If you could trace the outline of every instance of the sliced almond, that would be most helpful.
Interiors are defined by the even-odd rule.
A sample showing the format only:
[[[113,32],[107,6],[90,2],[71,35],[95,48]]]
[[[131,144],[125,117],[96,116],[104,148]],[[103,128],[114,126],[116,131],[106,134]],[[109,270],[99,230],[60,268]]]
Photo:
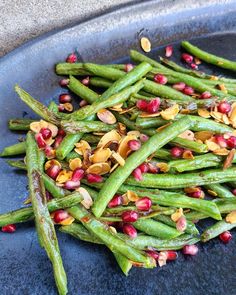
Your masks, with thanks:
[[[120,135],[116,130],[113,130],[109,132],[104,135],[103,136],[100,140],[97,146],[97,147],[101,147],[102,148],[108,143],[114,141],[119,142],[121,140],[121,136]]]
[[[96,174],[101,175],[103,175],[109,172],[111,168],[109,164],[107,163],[96,163],[92,165],[88,167],[89,168],[85,171],[88,173]]]
[[[122,195],[122,205],[128,205],[130,201],[128,198],[127,193],[126,193]]]
[[[77,152],[79,154],[84,156],[84,155],[87,151],[91,151],[91,148],[88,142],[84,140],[79,141],[81,142],[75,144],[75,147],[77,148],[74,149],[76,153]]]
[[[213,118],[221,122],[222,120],[222,118],[223,114],[217,111],[211,111],[210,114]]]
[[[170,107],[160,112],[161,117],[166,120],[173,120],[179,112],[180,109],[179,108],[178,104],[175,104]]]
[[[96,150],[92,156],[90,156],[90,161],[94,163],[98,163],[105,162],[109,159],[112,153],[110,149],[109,148],[106,148],[102,149]]]
[[[232,149],[229,153],[225,160],[223,165],[223,169],[225,169],[229,168],[232,164],[235,154],[235,149]]]
[[[70,159],[69,162],[69,168],[73,171],[78,168],[81,168],[82,166],[82,162],[80,158],[73,158],[75,159]]]
[[[48,146],[49,144],[50,146],[54,143],[55,139],[53,139],[52,137],[46,140],[44,140]]]
[[[184,209],[180,208],[178,209],[171,215],[171,219],[175,222],[177,222],[182,215],[183,217],[183,210]]]
[[[93,200],[89,193],[85,188],[81,187],[80,187],[77,189],[75,190],[78,191],[81,195],[83,197],[83,201],[81,201],[81,204],[87,209],[89,209],[93,204]]]
[[[231,223],[236,223],[236,210],[235,210],[231,212],[226,216],[226,222]]]
[[[128,135],[124,137],[121,141],[119,145],[117,153],[118,152],[121,156],[121,157],[125,159],[126,158],[128,153],[130,150],[128,143],[131,140],[137,139],[137,137],[133,135]]]
[[[221,149],[220,148],[220,146],[210,139],[208,140],[206,140],[205,143],[210,151],[213,151]]]
[[[144,51],[145,52],[150,52],[151,50],[151,43],[147,37],[142,37],[140,41],[141,45],[141,47]]]
[[[217,196],[217,193],[216,192],[211,190],[207,190],[207,192],[211,195],[215,197]]]
[[[54,159],[47,161],[44,166],[45,170],[49,169],[51,166],[56,165],[60,167],[61,169],[61,163],[58,161]]]
[[[199,108],[198,111],[197,110],[199,116],[205,118],[210,118],[211,116],[210,117],[210,113],[207,109],[201,108]]]
[[[157,163],[156,165],[160,170],[160,171],[165,173],[169,171],[169,167],[168,164],[163,162],[164,163]]]
[[[223,123],[227,125],[231,124],[230,123],[230,121],[227,115],[225,114],[223,114],[222,119]]]
[[[101,121],[107,124],[112,124],[116,123],[116,120],[115,116],[108,110],[106,109],[102,109],[97,112],[97,116],[99,119]]]
[[[156,117],[160,116],[160,112],[154,113],[141,112],[143,113],[139,114],[139,117],[142,118],[149,118]]]
[[[180,113],[183,114],[190,114],[192,112],[188,109],[181,109]]]
[[[118,122],[117,127],[118,132],[122,135],[125,135],[126,133],[126,126],[122,123]]]
[[[229,114],[229,118],[234,128],[236,127],[236,102],[234,102],[231,106],[231,110]]]
[[[134,130],[132,131],[127,132],[128,137],[129,135],[132,136],[136,136],[134,137],[139,138],[141,133],[139,132],[141,131]]]
[[[187,130],[185,131],[178,136],[179,137],[184,139],[188,139],[189,140],[194,141],[195,137],[194,133],[190,130]]]
[[[58,184],[62,184],[71,179],[73,171],[72,173],[72,171],[68,171],[64,169],[62,170],[61,170],[56,179],[56,181]]]
[[[124,103],[119,103],[121,104],[118,104],[114,106],[109,108],[111,110],[119,112],[123,110],[122,108],[123,104]]]
[[[189,150],[185,150],[183,153],[182,158],[185,159],[193,160],[194,158],[192,151]]]
[[[67,225],[71,225],[74,221],[75,219],[71,216],[70,216],[64,220],[60,222],[60,224],[66,226]]]
[[[220,90],[225,93],[228,93],[227,89],[224,84],[219,84],[217,85]]]
[[[139,198],[137,194],[133,191],[128,190],[127,192],[127,196],[129,200],[129,201],[134,202],[136,202]]]
[[[112,154],[112,156],[117,162],[120,166],[124,166],[125,165],[125,161],[123,157],[118,153],[113,151]]]
[[[111,174],[119,165],[119,163],[117,163],[114,165],[113,166],[110,171]]]
[[[162,127],[157,128],[156,131],[159,132],[161,131],[172,124],[171,122],[170,122],[166,124],[161,126]]]
[[[199,191],[201,189],[198,187],[186,187],[188,188],[184,188],[184,192],[188,194],[194,193]]]
[[[158,262],[159,266],[161,267],[165,265],[166,265],[167,260],[168,256],[168,253],[165,251],[161,251],[160,253],[159,251]]]
[[[38,121],[30,123],[30,130],[36,133],[40,133],[38,132],[42,129],[40,128],[47,128],[48,124],[49,123],[43,120],[39,120],[41,121]]]
[[[135,109],[136,109],[136,106],[134,106],[132,107],[123,109],[120,111],[119,112],[120,114],[124,114],[130,112]]]
[[[195,138],[198,140],[202,140],[200,141],[204,142],[209,139],[214,135],[214,133],[210,131],[200,131],[195,133]]]
[[[117,234],[117,231],[115,227],[111,226],[109,226],[109,229],[112,234]]]
[[[225,148],[219,148],[221,149],[214,150],[213,153],[217,155],[224,156],[229,154],[229,150],[228,150]]]
[[[220,79],[216,76],[212,75],[210,78],[210,80],[216,81]]]

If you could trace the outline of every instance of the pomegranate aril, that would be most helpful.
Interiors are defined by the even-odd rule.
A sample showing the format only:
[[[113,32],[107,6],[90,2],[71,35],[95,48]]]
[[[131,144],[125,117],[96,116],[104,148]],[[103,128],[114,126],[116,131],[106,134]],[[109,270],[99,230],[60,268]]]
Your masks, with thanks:
[[[145,211],[149,211],[152,205],[152,202],[150,198],[148,197],[141,197],[143,198],[139,198],[135,203],[135,205],[138,210]]]
[[[167,57],[171,57],[173,53],[173,48],[170,44],[169,46],[166,46],[165,51],[165,56]]]
[[[69,180],[65,182],[64,187],[65,189],[72,190],[76,189],[80,187],[80,182],[79,180],[75,181],[71,180]]]
[[[55,180],[59,174],[61,170],[60,166],[56,165],[53,165],[46,170],[46,174],[51,178]]]
[[[156,99],[152,99],[148,104],[146,109],[148,113],[154,113],[158,112],[160,105],[160,99],[158,98],[154,98]]]
[[[51,138],[52,134],[52,131],[48,128],[42,128],[40,129],[40,133],[41,133],[44,140],[46,140],[50,138]]]
[[[159,172],[159,168],[154,164],[150,162],[148,164],[148,172],[154,174],[155,174]]]
[[[71,95],[70,95],[66,93],[62,94],[59,96],[59,102],[63,104],[64,103],[71,102],[72,100],[72,99]]]
[[[142,164],[137,167],[141,170],[142,173],[147,173],[149,169],[148,164],[146,163],[142,163]]]
[[[172,261],[176,260],[178,256],[177,252],[172,250],[168,250],[167,252],[166,250],[167,256],[167,260]]]
[[[46,196],[47,201],[51,201],[49,200],[53,199],[53,197],[51,193],[46,190],[45,194]]]
[[[236,196],[236,188],[232,190],[232,194]]]
[[[72,181],[79,181],[84,177],[85,173],[85,171],[83,169],[79,168],[78,168],[74,170],[72,176]]]
[[[77,57],[75,53],[72,53],[67,57],[66,62],[69,63],[75,63],[77,61]]]
[[[137,236],[137,231],[133,225],[129,224],[124,224],[123,227],[123,232],[127,235],[132,238],[136,238]]]
[[[156,74],[153,79],[154,79],[155,82],[159,84],[163,84],[163,85],[167,83],[168,81],[167,77],[161,74]]]
[[[196,245],[185,245],[182,250],[183,254],[188,255],[190,255],[195,256],[198,252],[199,249],[198,248]]]
[[[146,250],[145,253],[146,251],[147,255],[155,259],[156,260],[158,260],[159,256],[159,253],[153,250]]]
[[[89,86],[90,80],[89,76],[87,77],[83,79],[82,79],[81,83],[86,86]]]
[[[184,232],[187,226],[187,222],[185,216],[182,216],[177,220],[176,225],[176,229],[181,232]]]
[[[193,56],[189,54],[185,53],[184,52],[181,56],[182,59],[187,63],[192,63],[193,61]]]
[[[90,174],[92,173],[88,174],[87,175],[87,181],[90,183],[99,183],[103,181],[103,179],[101,175],[95,174]]]
[[[205,195],[203,191],[202,192],[201,188],[197,188],[196,191],[190,192],[192,193],[187,193],[188,196],[194,198],[204,198],[204,194]]]
[[[149,137],[148,135],[144,134],[140,134],[140,138],[139,136],[141,142],[145,142],[148,141]]]
[[[70,80],[68,79],[63,79],[59,81],[59,84],[61,87],[65,87],[69,84]]]
[[[232,235],[231,235],[230,231],[226,231],[222,233],[219,235],[220,240],[225,243],[227,243],[232,239]]]
[[[182,91],[183,91],[183,90],[186,86],[187,85],[183,82],[179,82],[172,85],[172,86],[175,90]]]
[[[36,135],[35,133],[35,139],[39,148],[42,149],[46,147],[46,142],[45,142],[41,133],[37,133]]]
[[[64,137],[60,135],[56,135],[58,136],[56,137],[54,143],[54,147],[55,149],[58,148]]]
[[[63,221],[69,217],[69,215],[67,211],[61,209],[53,212],[54,214],[53,219],[55,223],[59,223]]]
[[[49,145],[46,145],[45,149],[44,147],[44,152],[47,158],[49,159],[54,158],[55,154],[55,150]]]
[[[143,111],[146,111],[147,110],[148,102],[145,100],[139,100],[136,102],[136,106],[139,110]]]
[[[227,138],[227,144],[229,148],[232,148],[230,149],[236,148],[236,137],[235,136],[231,136],[228,140]]]
[[[58,132],[57,136],[58,135],[59,135],[63,137],[67,134],[66,133],[63,129],[59,129]]]
[[[208,91],[206,91],[202,93],[200,97],[200,99],[208,99],[212,97],[211,93]]]
[[[217,144],[222,148],[227,148],[228,146],[227,140],[222,136],[224,135],[215,135],[214,138]]]
[[[122,197],[119,195],[115,195],[108,204],[108,208],[113,208],[118,206],[122,204]]]
[[[87,105],[88,104],[86,100],[81,100],[79,104],[79,105],[81,108]]]
[[[174,147],[172,148],[171,148],[170,152],[172,157],[177,158],[179,158],[183,155],[184,149],[179,147]]]
[[[125,67],[125,72],[130,72],[134,67],[134,65],[129,63],[130,64],[126,64]]]
[[[141,169],[137,168],[132,172],[132,174],[136,181],[141,181],[143,179]]]
[[[64,112],[65,110],[64,104],[59,104],[58,107],[58,111],[60,112]]]
[[[139,150],[141,146],[141,144],[139,140],[130,140],[128,143],[129,148],[133,151]]]
[[[188,86],[186,86],[183,90],[182,92],[187,95],[193,95],[194,93],[194,89],[192,87]]]
[[[197,70],[198,69],[198,65],[194,63],[191,63],[190,66],[192,69]]]
[[[137,221],[139,216],[137,212],[132,210],[128,211],[126,211],[122,213],[121,217],[123,221],[123,222],[127,222],[128,223]]]
[[[10,224],[2,227],[2,232],[8,233],[12,233],[16,231],[16,225],[14,224]]]
[[[231,109],[231,105],[227,102],[225,101],[221,101],[223,102],[220,102],[217,108],[219,112],[225,114],[229,113]]]

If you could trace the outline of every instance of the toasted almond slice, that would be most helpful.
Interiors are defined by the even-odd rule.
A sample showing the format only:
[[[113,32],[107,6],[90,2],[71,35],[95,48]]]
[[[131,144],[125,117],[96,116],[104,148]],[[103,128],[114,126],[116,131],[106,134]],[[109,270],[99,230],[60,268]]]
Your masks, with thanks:
[[[139,198],[137,194],[133,191],[128,190],[127,192],[127,196],[129,200],[129,201],[134,202],[136,202]]]
[[[205,118],[210,118],[211,116],[210,117],[210,113],[207,109],[201,108],[200,107],[197,111],[199,116]]]
[[[75,219],[71,216],[70,216],[64,220],[60,222],[60,224],[65,226],[66,225],[71,225],[74,221]]]
[[[126,126],[122,123],[118,122],[117,127],[117,131],[122,135],[126,135]]]
[[[214,133],[210,131],[200,131],[195,133],[195,138],[198,140],[202,140],[200,141],[204,142],[209,139],[214,135]]]
[[[189,159],[193,160],[194,158],[192,151],[188,150],[185,150],[183,153],[182,158],[185,159]]]
[[[73,110],[73,105],[72,104],[68,102],[69,103],[64,103],[63,105],[65,110],[69,112],[72,112]]]
[[[124,137],[121,141],[119,145],[117,153],[118,152],[121,156],[121,157],[125,159],[127,157],[127,153],[131,150],[130,149],[128,144],[130,140],[138,139],[137,138],[137,137],[133,135],[128,135]]]
[[[122,195],[122,205],[128,205],[130,201],[128,198],[127,193],[126,193]]]
[[[105,174],[109,172],[111,168],[109,164],[107,163],[96,163],[92,165],[88,167],[89,168],[85,171],[88,173],[96,174],[101,175]]]
[[[194,141],[195,137],[194,133],[190,130],[187,130],[185,131],[178,136],[179,137],[184,139],[188,139],[189,140]]]
[[[159,266],[161,267],[165,265],[166,265],[167,260],[168,256],[167,252],[165,251],[161,251],[160,253],[159,251],[158,262]]]
[[[70,159],[69,162],[69,168],[73,171],[78,168],[81,168],[82,166],[82,162],[80,158],[73,158],[75,159]]]
[[[68,171],[64,169],[62,170],[61,170],[56,179],[56,181],[58,184],[62,184],[71,179],[73,171],[72,173],[72,171]]]
[[[229,154],[229,150],[228,150],[225,148],[221,148],[213,151],[214,154],[222,156],[227,155]]]
[[[217,85],[220,90],[225,93],[228,93],[227,89],[224,84],[219,84]]]
[[[188,109],[181,109],[180,112],[182,114],[189,114],[192,112]]]
[[[118,104],[114,106],[109,108],[110,110],[117,111],[122,111],[122,109],[123,103],[119,103],[121,104]]]
[[[200,59],[196,57],[194,57],[194,61],[196,65],[198,65],[202,63]]]
[[[168,120],[173,120],[179,112],[180,109],[179,108],[178,104],[175,104],[170,107],[162,111],[161,112],[160,114],[163,119]]]
[[[120,135],[116,130],[113,130],[109,132],[104,135],[103,136],[100,140],[97,146],[97,147],[101,147],[102,148],[108,143],[114,141],[119,142],[121,140],[121,136]]]
[[[156,131],[159,132],[161,131],[172,124],[171,122],[170,122],[166,124],[161,126],[162,127],[157,128]]]
[[[50,129],[52,133],[52,137],[55,137],[58,133],[58,127],[55,125],[51,123],[47,122],[48,126],[49,127],[46,127]]]
[[[206,140],[205,143],[210,151],[213,151],[221,149],[220,148],[220,146],[210,139],[208,140]]]
[[[180,208],[178,209],[171,215],[171,219],[175,222],[177,222],[182,215],[183,217],[183,210],[184,209]]]
[[[109,229],[112,234],[117,234],[117,231],[115,227],[111,226],[109,226]]]
[[[215,197],[217,196],[217,193],[216,192],[211,190],[207,190],[207,192],[211,195]]]
[[[223,114],[217,111],[212,111],[211,110],[210,115],[217,120],[222,121],[222,118]]]
[[[46,140],[44,140],[48,146],[49,144],[50,146],[54,143],[55,139],[51,138],[50,138]]]
[[[79,154],[85,156],[83,155],[87,152],[85,151],[91,151],[91,148],[88,142],[84,140],[80,140],[80,142],[75,144],[75,147],[77,148],[74,149],[76,153],[77,152]]]
[[[116,123],[116,120],[115,116],[108,110],[106,109],[102,109],[97,112],[97,116],[99,119],[101,121],[107,124],[112,124]]]
[[[51,123],[47,122],[43,120],[39,120],[41,121],[33,122],[30,124],[30,128],[33,132],[37,133],[43,128],[48,128],[50,129],[52,133],[52,137],[55,137],[57,135],[58,131],[58,127]]]
[[[168,164],[163,162],[164,163],[160,162],[162,163],[157,163],[156,165],[160,170],[160,171],[165,173],[169,171],[169,167]]]
[[[142,37],[140,41],[141,47],[144,51],[145,52],[150,52],[151,50],[151,44],[150,40],[146,37]]]
[[[194,193],[199,191],[201,189],[198,187],[186,187],[188,188],[184,188],[184,192],[188,194]]]
[[[132,131],[127,132],[128,137],[129,135],[134,136],[136,136],[136,138],[139,138],[141,133],[139,132],[141,131],[134,130]]]
[[[235,210],[231,212],[226,216],[226,222],[231,223],[236,223],[236,210]]]
[[[123,109],[120,111],[119,112],[120,114],[124,114],[129,112],[135,109],[137,107],[135,106],[132,107]]]
[[[94,163],[99,163],[106,162],[110,157],[112,153],[110,149],[108,148],[103,148],[105,149],[100,149],[96,150],[92,156],[90,156],[90,161]]]
[[[58,161],[54,159],[47,161],[44,166],[45,167],[45,171],[46,170],[52,166],[52,165],[56,165],[60,167],[61,169],[61,163]]]
[[[227,115],[225,114],[223,114],[222,119],[224,124],[229,125],[230,123],[230,121]]]
[[[139,117],[142,118],[149,118],[156,117],[160,116],[160,112],[155,113],[151,113],[141,112],[143,113],[139,114]]]
[[[117,162],[120,166],[124,166],[125,165],[125,161],[123,157],[118,153],[113,151],[112,154],[112,156]]]
[[[38,121],[30,123],[30,130],[36,133],[39,133],[40,129],[42,128],[40,124],[40,121]]]
[[[229,168],[232,164],[233,158],[234,160],[235,153],[235,149],[232,149],[229,153],[225,160],[223,165],[223,169],[225,169]]]
[[[234,102],[231,106],[231,110],[229,114],[229,118],[232,123],[233,127],[236,128],[234,127],[236,124],[236,102]]]
[[[87,209],[89,209],[93,204],[93,200],[90,195],[88,191],[84,188],[83,187],[79,187],[79,188],[75,190],[78,191],[81,195],[83,197],[83,201],[81,201],[81,204]]]
[[[213,80],[216,81],[220,79],[216,76],[212,75],[210,78],[210,80]]]
[[[119,165],[117,162],[115,165],[114,164],[110,171],[111,174]]]

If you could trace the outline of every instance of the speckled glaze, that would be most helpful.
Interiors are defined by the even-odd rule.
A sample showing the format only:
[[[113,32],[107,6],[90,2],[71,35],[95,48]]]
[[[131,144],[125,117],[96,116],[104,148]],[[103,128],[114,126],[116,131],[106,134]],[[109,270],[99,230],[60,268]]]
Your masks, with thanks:
[[[152,1],[125,8],[72,27],[46,35],[23,46],[1,59],[0,68],[0,150],[6,145],[13,144],[20,135],[7,131],[7,120],[13,117],[34,116],[25,105],[20,102],[13,90],[14,83],[18,83],[35,97],[46,103],[55,98],[63,91],[58,86],[59,79],[54,73],[54,65],[65,58],[67,54],[77,48],[80,55],[80,60],[93,61],[100,63],[119,60],[128,55],[129,48],[139,49],[139,36],[148,36],[152,42],[153,48],[159,48],[150,54],[156,58],[165,51],[160,46],[171,43],[175,43],[174,59],[179,60],[180,52],[178,42],[183,39],[198,38],[193,42],[210,51],[236,60],[235,46],[236,42],[236,1],[190,1],[181,1]],[[78,241],[59,232],[58,237],[69,283],[69,294],[92,295],[141,295],[145,294],[149,295],[236,295],[236,238],[227,247],[216,239],[200,247],[200,253],[194,257],[185,257],[181,255],[177,261],[159,269],[149,270],[134,268],[127,278],[123,276],[110,252],[102,246],[94,245]],[[25,225],[19,225],[13,235],[0,233],[0,295],[51,295],[56,294],[55,286],[50,263],[44,251],[39,247],[36,234],[32,223]],[[27,181],[24,173],[17,172],[7,166],[4,159],[0,159],[0,213],[20,207],[27,194],[26,186]],[[214,67],[209,68],[202,65],[200,69],[205,69],[209,72],[218,73]],[[203,222],[202,227],[207,226]]]

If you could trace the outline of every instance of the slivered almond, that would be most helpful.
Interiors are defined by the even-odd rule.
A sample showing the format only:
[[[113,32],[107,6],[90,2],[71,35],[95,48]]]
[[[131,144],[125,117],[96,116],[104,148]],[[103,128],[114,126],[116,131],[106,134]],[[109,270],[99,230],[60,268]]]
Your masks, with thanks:
[[[210,112],[208,110],[201,108],[199,108],[198,111],[197,110],[199,116],[205,118],[210,118],[211,116],[210,117]]]
[[[111,168],[109,164],[107,163],[95,163],[88,167],[89,168],[85,171],[88,173],[96,174],[101,175],[103,175],[109,172]]]
[[[71,216],[69,216],[69,217],[60,222],[60,224],[66,226],[67,225],[71,225],[74,221],[75,219]]]
[[[170,122],[166,124],[161,126],[162,127],[157,128],[156,131],[159,132],[161,131],[172,124],[171,122]]]
[[[206,140],[205,143],[210,151],[213,151],[221,149],[220,148],[220,146],[210,139],[208,140]]]
[[[184,209],[180,208],[178,209],[171,215],[171,219],[175,222],[177,222],[182,215],[183,217],[183,210]]]
[[[82,162],[80,158],[73,158],[75,159],[70,159],[69,162],[69,168],[73,171],[78,168],[82,167]]]
[[[217,193],[216,192],[211,190],[207,190],[207,192],[211,195],[215,197],[217,196]]]
[[[144,51],[145,52],[150,52],[151,50],[151,44],[150,40],[146,37],[142,37],[140,41],[141,47]]]
[[[114,164],[110,171],[111,174],[119,165],[117,162],[115,165]]]
[[[97,116],[99,119],[101,121],[107,124],[112,124],[116,123],[116,120],[115,116],[108,110],[106,109],[102,109],[97,112]]]
[[[160,112],[155,113],[151,113],[141,112],[143,113],[139,114],[139,117],[142,118],[149,118],[156,117],[160,116]]]
[[[113,151],[112,154],[112,156],[117,162],[120,166],[124,166],[125,165],[125,161],[123,157],[118,153]]]
[[[94,163],[99,163],[106,162],[110,157],[112,153],[110,149],[108,148],[103,148],[105,149],[100,149],[96,150],[92,156],[90,156],[90,161]]]
[[[83,201],[81,201],[81,204],[87,209],[89,209],[93,204],[93,200],[90,195],[88,191],[84,188],[83,187],[79,187],[79,188],[75,190],[78,191],[81,195],[83,197]]]
[[[224,156],[229,154],[229,150],[228,150],[225,148],[219,148],[221,149],[214,150],[213,153],[217,155]]]
[[[226,222],[231,223],[236,223],[236,210],[235,210],[231,212],[226,216]]]
[[[232,165],[232,162],[234,158],[235,153],[235,149],[232,149],[229,153],[225,160],[223,165],[223,169],[227,169],[228,168]]]
[[[121,141],[119,145],[117,153],[118,152],[121,156],[121,157],[125,159],[127,156],[129,151],[131,151],[131,150],[128,144],[130,140],[138,139],[137,138],[137,137],[133,135],[128,135],[124,137]]]
[[[173,120],[179,112],[180,109],[179,108],[178,104],[175,104],[170,107],[160,112],[161,117],[166,120]]]
[[[118,134],[125,135],[126,135],[126,126],[122,123],[118,122],[117,127],[117,131],[120,133]]]

